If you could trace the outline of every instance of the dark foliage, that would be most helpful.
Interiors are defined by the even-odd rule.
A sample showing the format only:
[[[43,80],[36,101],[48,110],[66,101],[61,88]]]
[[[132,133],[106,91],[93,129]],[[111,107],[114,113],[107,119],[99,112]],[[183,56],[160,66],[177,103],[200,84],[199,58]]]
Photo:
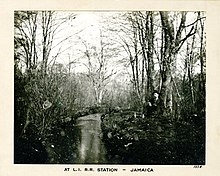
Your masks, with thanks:
[[[74,154],[72,151],[74,146],[72,145],[74,140],[74,126],[76,118],[72,110],[65,106],[61,105],[62,99],[58,92],[59,80],[61,85],[62,83],[61,78],[54,75],[41,77],[43,76],[39,73],[37,75],[30,72],[22,73],[15,65],[14,90],[14,104],[15,108],[14,127],[14,163],[19,164],[60,163],[66,163],[73,162]],[[47,107],[43,105],[47,99],[54,100],[51,106]]]
[[[205,128],[203,119],[199,119],[199,122],[189,123],[183,121],[179,122],[171,120],[166,117],[162,117],[160,118],[156,116],[142,118],[142,116],[135,116],[133,112],[128,113],[119,113],[105,116],[102,123],[103,137],[107,152],[107,156],[110,162],[110,163],[137,164],[205,164],[205,151],[204,132]]]
[[[21,137],[15,138],[14,158],[14,163],[17,164],[43,164],[47,162],[48,158],[48,154],[45,147],[42,142],[41,138],[36,133],[36,129],[34,125],[30,124],[29,125],[27,130],[26,128],[26,134]]]

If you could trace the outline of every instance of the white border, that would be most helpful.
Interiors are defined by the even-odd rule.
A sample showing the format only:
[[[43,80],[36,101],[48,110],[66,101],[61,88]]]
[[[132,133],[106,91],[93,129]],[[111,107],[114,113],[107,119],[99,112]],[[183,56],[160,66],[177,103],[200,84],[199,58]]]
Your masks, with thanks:
[[[156,11],[160,10],[175,11],[183,10],[186,11],[207,11],[207,90],[207,119],[206,154],[206,165],[199,169],[195,169],[191,166],[174,166],[170,165],[164,166],[146,166],[154,169],[153,173],[140,173],[118,172],[113,175],[144,175],[148,174],[159,175],[179,176],[192,175],[206,176],[208,175],[215,176],[219,175],[220,151],[219,153],[220,139],[220,100],[219,96],[220,84],[219,76],[220,64],[219,36],[220,30],[220,3],[217,1],[168,1],[170,0],[162,1],[156,0],[152,1],[142,0],[111,0],[107,1],[101,0],[73,0],[21,0],[17,1],[9,0],[0,0],[0,5],[1,9],[0,14],[0,20],[1,24],[0,33],[1,37],[0,46],[0,103],[0,175],[5,176],[18,176],[29,175],[34,176],[45,175],[49,176],[76,175],[96,175],[113,174],[111,173],[103,173],[95,172],[91,173],[83,172],[65,172],[63,171],[65,167],[86,167],[86,165],[13,165],[13,158],[13,101],[14,97],[13,86],[14,82],[13,77],[14,47],[13,43],[14,32],[13,19],[14,10],[100,10],[151,10]],[[126,166],[118,165],[113,166],[121,169],[126,167],[128,170],[134,167],[130,165]],[[105,165],[98,166],[96,165],[88,165],[95,169],[98,167],[105,167]]]

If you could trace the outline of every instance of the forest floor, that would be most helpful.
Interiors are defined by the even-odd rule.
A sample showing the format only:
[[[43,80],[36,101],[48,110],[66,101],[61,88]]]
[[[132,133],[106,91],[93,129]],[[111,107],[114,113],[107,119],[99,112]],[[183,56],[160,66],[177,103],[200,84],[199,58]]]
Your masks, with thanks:
[[[204,119],[200,118],[198,120],[189,122],[175,120],[163,117],[154,116],[150,117],[136,116],[136,114],[131,112],[122,112],[120,113],[108,114],[102,118],[102,123],[103,141],[105,144],[107,156],[105,157],[109,160],[116,161],[112,163],[129,164],[158,164],[162,165],[173,164],[187,164],[192,165],[201,164],[205,164],[205,126]]]

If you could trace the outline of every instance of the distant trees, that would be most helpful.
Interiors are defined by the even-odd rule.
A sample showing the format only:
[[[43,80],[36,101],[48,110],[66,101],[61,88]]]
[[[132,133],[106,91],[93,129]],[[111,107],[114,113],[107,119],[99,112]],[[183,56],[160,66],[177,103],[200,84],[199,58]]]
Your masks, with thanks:
[[[111,77],[116,73],[112,67],[109,63],[110,57],[109,59],[109,54],[108,52],[112,53],[109,48],[110,43],[104,43],[102,34],[100,32],[100,46],[97,47],[95,46],[88,47],[90,45],[85,42],[83,42],[85,49],[84,53],[87,61],[84,64],[88,70],[88,74],[87,75],[89,79],[92,84],[94,93],[95,100],[95,104],[98,106],[102,105],[103,95],[106,85],[108,84]],[[112,57],[114,57],[114,54],[112,54]],[[111,70],[111,71],[108,70],[112,69]]]

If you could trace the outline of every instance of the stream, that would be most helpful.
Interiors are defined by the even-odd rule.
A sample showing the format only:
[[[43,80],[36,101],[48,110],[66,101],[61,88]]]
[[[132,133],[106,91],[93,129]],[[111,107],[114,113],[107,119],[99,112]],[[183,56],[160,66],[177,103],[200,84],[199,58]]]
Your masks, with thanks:
[[[92,114],[90,115],[84,116],[77,119],[76,126],[77,131],[76,150],[77,158],[75,162],[75,163],[88,164],[92,164],[105,163],[105,150],[104,145],[102,142],[101,120],[101,114]]]

